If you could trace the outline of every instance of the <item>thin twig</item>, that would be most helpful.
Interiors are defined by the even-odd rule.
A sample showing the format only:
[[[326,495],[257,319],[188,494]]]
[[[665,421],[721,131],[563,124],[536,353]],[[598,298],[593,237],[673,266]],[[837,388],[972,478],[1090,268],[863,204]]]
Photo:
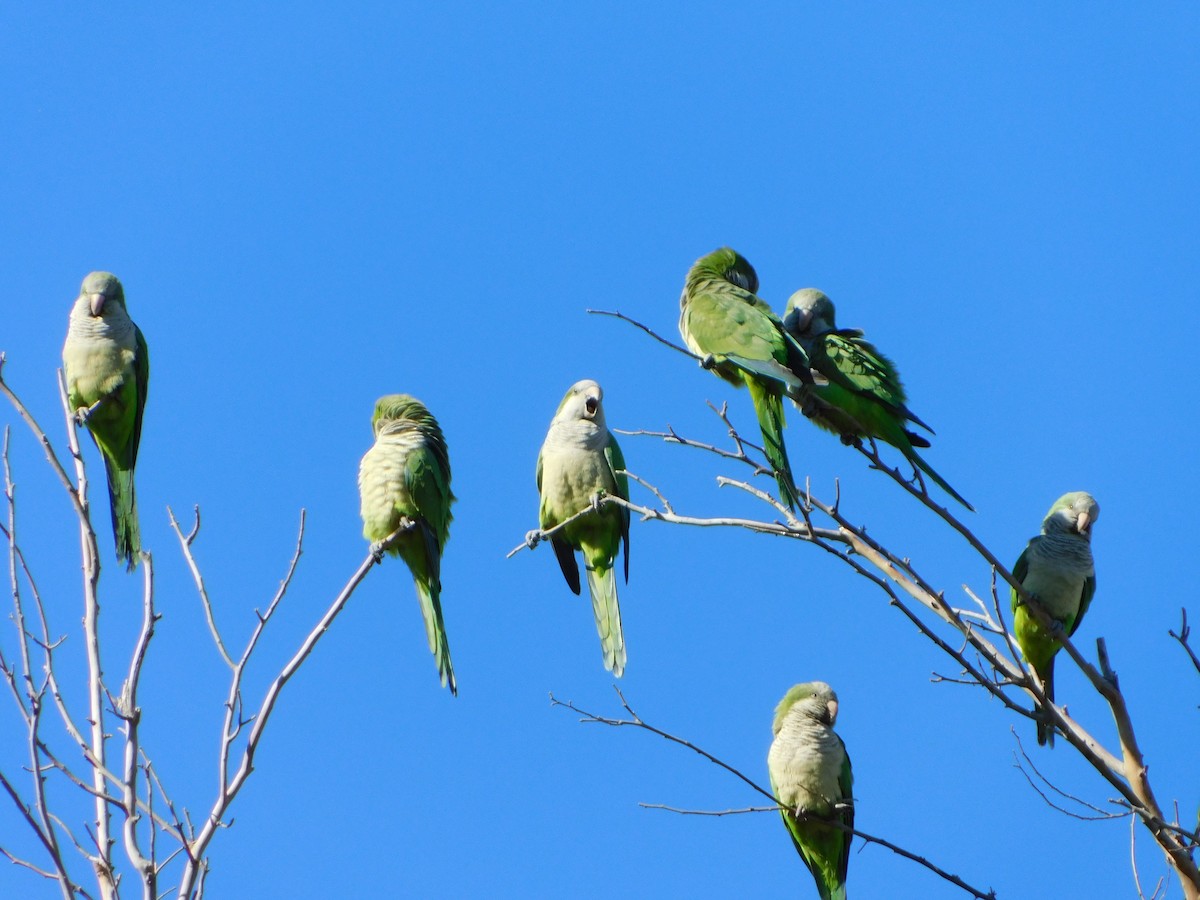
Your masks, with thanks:
[[[689,811],[662,805],[639,803],[642,807],[663,809],[684,814],[723,816],[740,812],[787,810],[789,814],[816,821],[861,838],[864,842],[878,844],[905,858],[917,863],[980,900],[996,900],[994,891],[983,892],[924,858],[884,839],[856,830],[833,818],[828,818],[784,807],[773,793],[755,782],[736,768],[695,744],[647,723],[634,711],[620,690],[613,685],[622,707],[631,718],[617,719],[586,712],[568,701],[561,701],[550,694],[551,705],[569,709],[582,717],[581,722],[602,724],[615,727],[631,726],[645,730],[669,741],[689,749],[733,775],[755,791],[772,801],[772,806],[720,811]]]

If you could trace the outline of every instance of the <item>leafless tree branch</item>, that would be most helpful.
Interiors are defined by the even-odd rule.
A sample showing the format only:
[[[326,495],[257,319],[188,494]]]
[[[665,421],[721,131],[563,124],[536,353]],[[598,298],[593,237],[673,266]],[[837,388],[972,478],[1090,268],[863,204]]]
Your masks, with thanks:
[[[1200,659],[1190,645],[1189,641],[1190,633],[1190,626],[1187,620],[1187,612],[1186,608],[1181,608],[1181,626],[1178,634],[1173,630],[1168,630],[1168,634],[1180,644],[1188,656],[1197,672],[1200,673]]]
[[[551,693],[551,705],[568,709],[581,716],[580,721],[585,724],[594,723],[615,727],[630,726],[644,730],[675,744],[685,747],[733,775],[752,789],[770,800],[772,806],[718,811],[687,810],[658,804],[638,803],[645,808],[656,808],[683,814],[719,816],[749,812],[788,810],[790,814],[822,823],[860,838],[865,842],[877,844],[925,868],[980,900],[995,900],[995,893],[991,891],[983,892],[921,856],[883,839],[852,828],[837,820],[786,807],[768,790],[755,782],[739,770],[692,742],[665,731],[643,720],[632,708],[620,690],[614,685],[619,702],[630,718],[621,719],[602,716],[585,711],[568,701],[560,701]]]

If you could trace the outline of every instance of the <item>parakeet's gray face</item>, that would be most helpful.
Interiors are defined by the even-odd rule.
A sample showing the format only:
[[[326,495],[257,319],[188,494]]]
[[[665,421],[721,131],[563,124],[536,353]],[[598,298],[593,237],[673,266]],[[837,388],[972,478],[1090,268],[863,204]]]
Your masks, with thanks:
[[[834,305],[827,295],[816,289],[806,288],[797,291],[789,298],[783,320],[784,327],[793,334],[822,334],[835,328],[835,314]]]
[[[603,424],[603,415],[601,403],[603,395],[602,389],[598,383],[592,380],[581,380],[571,387],[564,398],[556,418],[581,419]]]
[[[1073,532],[1090,541],[1092,527],[1098,518],[1100,509],[1096,500],[1088,492],[1078,491],[1064,495],[1056,502],[1047,517],[1047,524],[1054,522],[1061,531]]]
[[[89,308],[92,316],[101,316],[107,304],[114,303],[124,304],[123,288],[119,280],[111,272],[95,271],[86,276],[81,286],[80,295],[88,298]]]
[[[776,718],[773,728],[777,734],[784,717],[793,711],[831,728],[836,722],[839,707],[837,696],[831,686],[823,682],[810,682],[796,685],[788,691],[776,711]]]

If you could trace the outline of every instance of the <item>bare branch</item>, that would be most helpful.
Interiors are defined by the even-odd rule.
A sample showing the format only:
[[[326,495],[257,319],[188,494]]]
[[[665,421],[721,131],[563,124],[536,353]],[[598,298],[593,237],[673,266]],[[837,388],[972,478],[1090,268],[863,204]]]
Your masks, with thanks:
[[[1168,630],[1169,636],[1176,640],[1181,646],[1187,654],[1197,672],[1200,673],[1200,658],[1192,648],[1189,643],[1190,631],[1190,626],[1187,620],[1187,612],[1186,608],[1181,608],[1181,625],[1179,634],[1172,630]]]
[[[271,683],[256,713],[251,720],[253,724],[241,753],[239,767],[230,778],[226,774],[230,746],[242,725],[232,726],[231,718],[240,690],[240,677],[264,627],[286,592],[302,550],[304,516],[302,511],[300,534],[289,570],[271,604],[259,618],[259,622],[235,671],[227,707],[225,728],[220,757],[221,780],[218,795],[203,825],[193,839],[187,842],[187,860],[178,893],[179,900],[202,897],[207,866],[205,856],[208,845],[224,821],[225,813],[254,769],[254,757],[271,714],[284,687],[311,653],[372,567],[381,561],[381,555],[373,548],[289,661]],[[416,524],[405,518],[399,528],[377,545],[384,550]]]
[[[585,311],[590,314],[614,317],[627,322],[640,329],[659,342],[672,349],[701,363],[702,358],[662,337],[645,325],[617,311],[598,310],[589,308]]]
[[[582,723],[596,723],[616,727],[631,726],[645,730],[666,740],[687,748],[735,776],[752,789],[772,801],[772,806],[718,811],[693,811],[657,804],[638,803],[641,807],[662,809],[683,814],[721,816],[746,812],[783,811],[807,820],[817,821],[841,831],[860,837],[864,842],[878,844],[905,858],[917,863],[980,900],[995,900],[995,893],[991,891],[983,892],[924,858],[886,840],[854,829],[837,820],[786,807],[767,789],[759,785],[740,771],[692,742],[662,730],[646,722],[636,714],[619,689],[614,684],[614,689],[624,710],[628,713],[630,719],[618,719],[596,715],[582,710],[570,702],[557,700],[551,692],[551,705],[568,709],[580,715]]]
[[[216,623],[213,610],[202,575],[190,548],[198,535],[200,527],[200,510],[198,504],[194,509],[194,524],[190,532],[185,537],[171,507],[167,507],[170,524],[180,542],[182,552],[191,572],[200,597],[210,633],[222,658],[231,669],[235,668],[235,664],[225,647]]]

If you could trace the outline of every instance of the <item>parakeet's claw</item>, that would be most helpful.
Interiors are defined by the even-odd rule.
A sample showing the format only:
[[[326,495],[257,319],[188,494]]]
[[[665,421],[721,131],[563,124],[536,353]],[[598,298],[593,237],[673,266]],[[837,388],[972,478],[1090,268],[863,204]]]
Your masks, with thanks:
[[[383,559],[383,549],[384,541],[380,540],[381,541],[373,541],[370,545],[369,550],[374,560],[375,564],[380,564]]]
[[[590,497],[589,501],[592,511],[597,512],[599,511],[602,504],[605,493],[601,491],[594,494]]]
[[[862,444],[859,437],[852,433],[844,433],[840,435],[841,442],[846,446],[858,446]]]
[[[528,531],[525,538],[526,545],[530,550],[535,549],[537,545],[543,538],[543,532],[538,529]]]
[[[84,427],[90,418],[101,405],[106,398],[102,397],[90,406],[86,407],[80,407],[75,411],[74,418],[78,427]]]
[[[699,363],[701,367],[707,370],[711,370],[715,368],[717,364],[714,354],[709,353],[700,359]]]

